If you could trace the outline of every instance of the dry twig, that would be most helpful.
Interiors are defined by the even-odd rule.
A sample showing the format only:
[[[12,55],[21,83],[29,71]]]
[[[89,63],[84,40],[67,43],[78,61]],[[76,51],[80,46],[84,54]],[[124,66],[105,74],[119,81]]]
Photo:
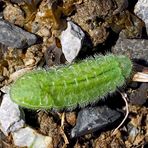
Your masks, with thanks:
[[[115,135],[117,131],[123,124],[127,118],[129,113],[128,105],[127,98],[127,94],[123,93],[120,92],[121,95],[125,103],[126,113],[124,118],[120,124],[118,126],[113,132],[112,135]]]

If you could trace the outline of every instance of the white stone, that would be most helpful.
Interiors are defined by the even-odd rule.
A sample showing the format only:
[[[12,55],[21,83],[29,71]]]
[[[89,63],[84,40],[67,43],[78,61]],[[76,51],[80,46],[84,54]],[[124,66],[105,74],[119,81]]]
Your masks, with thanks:
[[[0,128],[2,132],[6,135],[8,135],[9,132],[15,131],[23,127],[24,126],[24,122],[21,118],[22,114],[19,109],[18,105],[11,101],[9,94],[5,94],[3,97],[2,104],[1,102],[0,109]]]
[[[52,147],[52,138],[48,136],[44,136],[40,134],[39,134],[34,130],[29,127],[25,127],[27,128],[23,128],[13,133],[12,134],[14,142],[15,145],[20,147],[24,147],[39,148],[45,148]]]
[[[62,50],[64,54],[67,61],[71,63],[76,57],[81,49],[82,47],[83,42],[85,35],[81,28],[75,24],[71,21],[68,21],[68,26],[66,30],[61,33],[61,40]]]
[[[148,0],[138,0],[138,1],[135,6],[134,10],[135,14],[145,22],[146,26],[147,34],[148,32]]]
[[[20,118],[24,116],[23,112],[19,110],[19,106],[13,102],[11,100],[8,92],[9,92],[10,87],[5,87],[0,90],[8,93],[3,96],[2,102],[0,106],[0,129],[7,137],[10,132],[12,135],[14,144],[19,147],[23,147],[40,148],[53,148],[52,139],[52,137],[48,136],[44,136],[38,133],[33,129],[29,127],[28,126],[24,128],[25,124],[24,120]]]

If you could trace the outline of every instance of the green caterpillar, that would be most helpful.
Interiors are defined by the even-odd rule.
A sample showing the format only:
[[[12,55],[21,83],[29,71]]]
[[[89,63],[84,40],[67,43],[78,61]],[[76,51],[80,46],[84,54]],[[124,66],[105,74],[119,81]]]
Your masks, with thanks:
[[[119,87],[124,86],[126,79],[130,76],[132,69],[132,63],[128,57],[120,55],[119,56],[111,54],[105,56],[101,55],[94,58],[90,58],[74,64],[49,70],[48,71],[42,70],[38,70],[27,73],[23,76],[18,79],[12,86],[10,90],[10,95],[12,100],[21,106],[32,109],[55,109],[59,110],[64,108],[68,109],[74,108],[78,105],[83,106],[88,104],[93,103],[110,93],[114,92]]]

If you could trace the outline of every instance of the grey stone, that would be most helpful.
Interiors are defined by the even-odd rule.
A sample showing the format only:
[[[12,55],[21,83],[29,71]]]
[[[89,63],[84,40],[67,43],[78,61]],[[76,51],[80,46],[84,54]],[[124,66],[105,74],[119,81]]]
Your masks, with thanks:
[[[142,83],[138,89],[135,90],[137,91],[132,91],[128,93],[129,98],[129,102],[132,104],[142,106],[145,102],[146,104],[147,98],[147,93],[148,87],[148,83]]]
[[[71,136],[72,138],[84,135],[85,134],[96,131],[96,130],[100,130],[114,123],[121,115],[122,114],[118,112],[109,108],[106,106],[97,106],[99,107],[87,108],[86,108],[80,111],[78,114],[76,126],[72,129],[71,134]]]
[[[121,32],[118,40],[117,41],[115,46],[113,47],[112,48],[112,52],[115,54],[121,54],[129,56],[131,59],[142,60],[146,61],[147,63],[148,61],[148,40],[146,39],[128,39],[123,37],[122,32]]]
[[[135,6],[134,10],[135,14],[139,17],[145,22],[146,26],[147,34],[148,32],[148,0],[138,0],[138,1]]]
[[[2,19],[0,19],[0,43],[1,43],[9,47],[16,48],[26,48],[36,43],[38,39],[35,35],[24,30]]]
[[[127,126],[127,128],[129,135],[130,142],[134,143],[135,139],[140,132],[140,128],[139,130],[137,126],[136,128],[133,124],[129,123]]]

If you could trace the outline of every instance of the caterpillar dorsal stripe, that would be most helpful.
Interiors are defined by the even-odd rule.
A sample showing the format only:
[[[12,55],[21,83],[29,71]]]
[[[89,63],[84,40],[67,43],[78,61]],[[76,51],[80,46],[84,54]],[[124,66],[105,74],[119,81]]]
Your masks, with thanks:
[[[32,109],[58,109],[56,110],[67,108],[75,108],[79,103],[79,106],[83,106],[94,102],[99,100],[103,97],[110,93],[114,92],[119,87],[124,86],[126,79],[130,76],[132,69],[132,64],[131,60],[127,57],[122,55],[117,55],[109,54],[105,56],[100,55],[93,58],[89,58],[73,64],[65,66],[59,68],[46,71],[44,70],[36,70],[25,74],[14,82],[10,90],[10,95],[12,100],[21,106]]]

